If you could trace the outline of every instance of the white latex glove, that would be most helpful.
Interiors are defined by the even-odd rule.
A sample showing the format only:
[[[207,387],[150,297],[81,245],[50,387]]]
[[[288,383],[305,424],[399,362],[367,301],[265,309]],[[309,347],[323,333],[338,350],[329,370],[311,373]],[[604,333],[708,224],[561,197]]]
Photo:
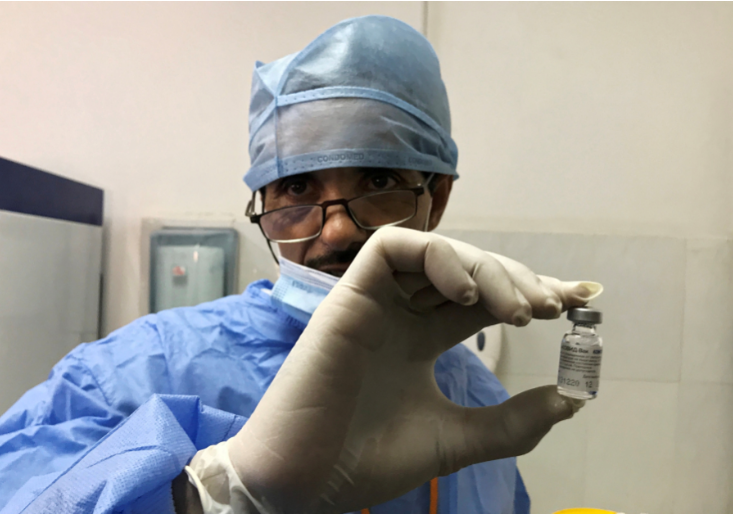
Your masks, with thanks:
[[[436,476],[449,474],[475,463],[524,454],[531,451],[556,422],[570,418],[579,406],[557,394],[555,386],[542,387],[519,394],[497,407],[465,408],[454,404],[441,393],[434,379],[434,365],[440,354],[485,326],[500,322],[526,325],[532,318],[555,318],[567,307],[583,305],[594,292],[593,283],[567,283],[536,275],[519,263],[437,235],[399,228],[382,228],[370,238],[348,270],[318,309],[248,422],[228,444],[232,466],[256,503],[271,512],[347,512],[379,504],[406,493]]]

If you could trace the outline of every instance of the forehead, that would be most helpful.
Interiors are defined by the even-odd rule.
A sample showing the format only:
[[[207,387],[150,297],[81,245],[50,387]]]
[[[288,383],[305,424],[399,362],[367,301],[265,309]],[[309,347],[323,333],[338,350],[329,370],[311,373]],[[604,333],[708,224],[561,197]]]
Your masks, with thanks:
[[[295,175],[279,179],[267,185],[268,188],[272,187],[285,180],[292,179],[299,179],[314,180],[323,183],[351,183],[363,178],[367,175],[372,175],[380,172],[397,174],[404,179],[417,182],[423,180],[423,175],[420,171],[400,169],[363,167],[344,167],[340,168],[335,168],[319,170]]]

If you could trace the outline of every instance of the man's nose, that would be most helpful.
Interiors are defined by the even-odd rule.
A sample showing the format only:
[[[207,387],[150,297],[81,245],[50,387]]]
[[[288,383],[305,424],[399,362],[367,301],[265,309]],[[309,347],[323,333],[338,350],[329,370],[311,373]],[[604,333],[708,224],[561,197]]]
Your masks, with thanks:
[[[338,251],[346,250],[355,243],[364,243],[368,237],[367,232],[356,225],[343,205],[327,207],[324,224],[320,238],[322,242],[331,248]]]

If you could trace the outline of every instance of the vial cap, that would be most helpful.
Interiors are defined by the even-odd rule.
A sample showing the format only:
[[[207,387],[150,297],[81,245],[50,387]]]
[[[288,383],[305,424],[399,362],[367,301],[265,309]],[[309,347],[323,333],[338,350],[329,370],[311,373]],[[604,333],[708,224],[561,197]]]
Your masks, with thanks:
[[[598,324],[602,323],[602,312],[589,306],[583,307],[573,307],[568,310],[567,319],[577,323],[583,323]]]

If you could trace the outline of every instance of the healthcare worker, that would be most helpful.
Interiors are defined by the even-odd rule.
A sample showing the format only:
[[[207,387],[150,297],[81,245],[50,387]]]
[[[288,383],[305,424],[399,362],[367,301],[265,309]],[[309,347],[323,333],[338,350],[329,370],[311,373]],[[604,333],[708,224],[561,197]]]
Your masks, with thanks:
[[[582,305],[601,290],[597,283],[566,282],[536,275],[519,263],[428,232],[439,223],[456,176],[457,149],[450,135],[449,107],[436,55],[425,38],[404,23],[387,17],[370,16],[344,21],[325,32],[301,52],[255,68],[250,111],[250,168],[244,180],[262,201],[250,203],[248,214],[281,255],[281,278],[275,283],[256,281],[243,293],[189,308],[177,308],[141,318],[100,341],[81,345],[56,364],[47,381],[29,391],[0,420],[0,506],[3,512],[339,512],[404,513],[527,512],[530,504],[513,457],[531,450],[556,422],[570,418],[579,407],[546,386],[510,398],[494,376],[460,341],[482,328],[500,322],[523,326],[533,318],[555,318],[567,307]]]

